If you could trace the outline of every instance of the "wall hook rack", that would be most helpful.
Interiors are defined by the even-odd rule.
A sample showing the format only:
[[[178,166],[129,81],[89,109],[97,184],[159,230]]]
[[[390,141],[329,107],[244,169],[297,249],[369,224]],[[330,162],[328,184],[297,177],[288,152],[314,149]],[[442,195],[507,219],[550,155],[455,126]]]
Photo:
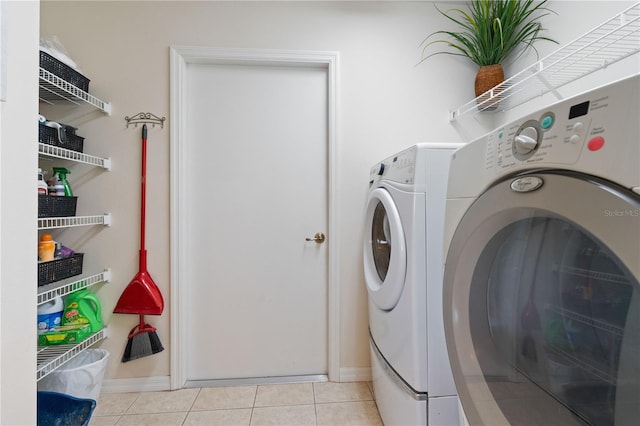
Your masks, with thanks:
[[[140,112],[131,117],[126,116],[125,119],[127,123],[126,127],[128,128],[130,124],[134,124],[136,128],[140,124],[150,124],[154,127],[159,124],[162,129],[164,126],[164,121],[167,119],[164,117],[159,117],[154,114],[150,113],[146,113]]]

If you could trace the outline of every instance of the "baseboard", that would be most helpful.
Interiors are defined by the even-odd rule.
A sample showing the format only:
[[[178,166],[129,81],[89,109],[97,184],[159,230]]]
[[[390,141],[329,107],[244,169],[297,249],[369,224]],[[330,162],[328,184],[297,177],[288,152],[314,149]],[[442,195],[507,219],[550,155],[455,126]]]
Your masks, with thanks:
[[[143,392],[154,391],[165,391],[170,390],[170,376],[155,376],[153,377],[113,379],[107,379],[103,381],[101,393],[107,393]],[[368,366],[367,368],[340,368],[340,382],[352,382],[371,381],[371,370]]]
[[[116,379],[110,379],[104,380],[101,391],[101,393],[114,393],[137,392],[160,391],[165,391],[170,390],[170,376],[155,376],[153,377],[132,378]]]
[[[371,381],[372,376],[370,367],[364,368],[340,368],[340,382],[350,382]]]

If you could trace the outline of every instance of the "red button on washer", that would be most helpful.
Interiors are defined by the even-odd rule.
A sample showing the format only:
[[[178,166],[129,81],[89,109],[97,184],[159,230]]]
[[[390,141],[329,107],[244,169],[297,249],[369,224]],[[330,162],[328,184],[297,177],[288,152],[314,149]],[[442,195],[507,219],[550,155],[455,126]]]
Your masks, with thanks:
[[[587,145],[588,149],[592,151],[596,151],[602,148],[605,142],[604,138],[600,136],[596,136],[589,140],[589,141]]]

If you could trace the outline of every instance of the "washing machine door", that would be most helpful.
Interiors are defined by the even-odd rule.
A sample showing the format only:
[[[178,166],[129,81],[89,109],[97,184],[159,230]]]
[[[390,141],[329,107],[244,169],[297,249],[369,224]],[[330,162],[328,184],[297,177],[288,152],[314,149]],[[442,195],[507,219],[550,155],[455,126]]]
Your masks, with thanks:
[[[514,177],[497,184],[480,196],[465,213],[452,239],[445,266],[444,298],[445,332],[454,378],[465,414],[471,425],[633,425],[640,417],[640,196],[604,181],[580,175],[547,172]]]
[[[393,309],[401,296],[405,281],[407,261],[406,243],[401,219],[396,205],[391,195],[385,187],[377,187],[370,192],[367,201],[365,220],[364,251],[363,249],[365,279],[370,300],[380,309],[385,310]]]

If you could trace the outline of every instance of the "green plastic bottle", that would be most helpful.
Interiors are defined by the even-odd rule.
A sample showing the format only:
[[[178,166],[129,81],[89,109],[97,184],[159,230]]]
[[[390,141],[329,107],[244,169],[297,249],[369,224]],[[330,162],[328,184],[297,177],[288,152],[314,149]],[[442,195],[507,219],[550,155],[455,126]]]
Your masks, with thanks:
[[[65,307],[62,319],[62,325],[74,325],[90,324],[91,333],[99,332],[104,326],[101,317],[101,305],[99,299],[87,289],[83,289],[70,294],[66,297],[64,303]]]
[[[64,195],[67,196],[73,196],[73,193],[69,184],[66,178],[66,175],[71,173],[68,169],[61,167],[53,167],[53,170],[54,174],[58,174],[60,180],[64,188]]]

